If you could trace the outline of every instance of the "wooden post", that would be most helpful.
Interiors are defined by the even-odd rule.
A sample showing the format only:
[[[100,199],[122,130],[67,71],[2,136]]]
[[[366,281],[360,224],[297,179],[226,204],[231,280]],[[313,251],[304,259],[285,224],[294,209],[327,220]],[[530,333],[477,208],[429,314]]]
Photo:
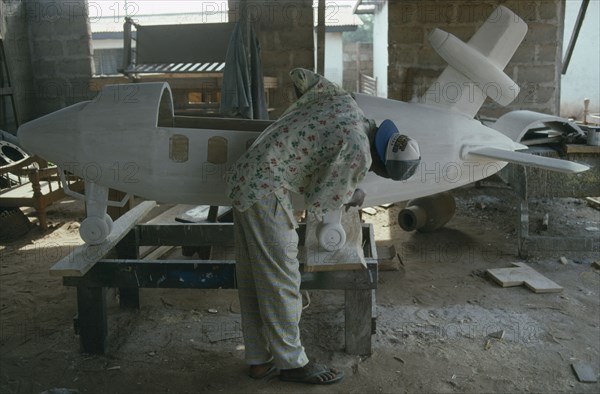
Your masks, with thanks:
[[[134,259],[136,260],[140,258],[139,249],[138,245],[139,241],[138,233],[135,227],[116,245],[118,257],[124,259]],[[121,308],[134,309],[139,309],[140,307],[139,288],[126,287],[128,288],[119,288],[119,303]]]
[[[346,353],[356,355],[370,355],[372,352],[371,345],[372,323],[372,289],[365,289],[363,290],[345,290],[345,333]]]
[[[526,197],[525,199],[521,199],[519,207],[518,239],[518,253],[519,257],[524,258],[528,257],[528,244],[527,246],[529,235],[529,218],[528,203]]]
[[[318,13],[317,36],[317,73],[324,76],[325,56],[325,0],[319,0],[318,5]]]
[[[77,288],[78,326],[80,337],[81,352],[95,354],[103,354],[106,349],[108,327],[107,323],[106,302],[106,287],[85,287],[81,286]]]
[[[133,309],[140,310],[140,305],[139,288],[119,288],[119,304],[121,308],[126,309]]]
[[[362,92],[361,89],[361,77],[360,56],[360,42],[356,42],[355,45],[356,65],[357,88],[356,92]]]

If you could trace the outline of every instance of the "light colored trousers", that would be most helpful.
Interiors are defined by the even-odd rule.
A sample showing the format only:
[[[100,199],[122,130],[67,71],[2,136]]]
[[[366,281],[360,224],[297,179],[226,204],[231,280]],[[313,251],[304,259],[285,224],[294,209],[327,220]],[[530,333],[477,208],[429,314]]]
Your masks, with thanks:
[[[236,254],[236,271],[241,311],[246,363],[251,365],[262,364],[273,360],[278,369],[289,369],[302,367],[309,362],[300,340],[299,322],[302,310],[302,300],[300,290],[301,279],[297,257],[298,236],[288,216],[275,195],[271,193],[260,200],[243,213],[234,208],[234,227]]]

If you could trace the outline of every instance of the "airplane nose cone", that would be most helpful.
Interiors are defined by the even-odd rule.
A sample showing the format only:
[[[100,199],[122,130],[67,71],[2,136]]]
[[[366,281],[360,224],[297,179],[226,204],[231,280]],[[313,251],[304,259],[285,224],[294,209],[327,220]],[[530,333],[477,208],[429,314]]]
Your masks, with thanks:
[[[87,104],[87,102],[82,102],[30,121],[20,126],[17,133],[17,137],[22,147],[31,155],[37,155],[49,161],[57,162],[62,158],[66,158],[72,156],[77,143],[78,129],[78,120],[80,112]]]
[[[440,48],[448,38],[450,34],[438,28],[436,28],[431,32],[429,33],[428,38],[433,48],[436,49]]]

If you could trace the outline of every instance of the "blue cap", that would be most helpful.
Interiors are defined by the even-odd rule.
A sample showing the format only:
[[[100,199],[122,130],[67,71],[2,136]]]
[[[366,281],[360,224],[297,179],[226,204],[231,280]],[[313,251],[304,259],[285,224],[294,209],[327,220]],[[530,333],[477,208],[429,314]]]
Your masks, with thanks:
[[[411,177],[415,172],[421,160],[419,147],[416,141],[405,135],[400,134],[396,126],[390,119],[383,121],[376,132],[375,139],[375,148],[379,157],[384,164],[388,177],[394,180],[405,180]]]
[[[376,133],[375,140],[375,144],[376,150],[382,162],[385,163],[387,146],[390,139],[394,134],[400,134],[396,126],[392,120],[386,119],[381,124],[378,128]]]

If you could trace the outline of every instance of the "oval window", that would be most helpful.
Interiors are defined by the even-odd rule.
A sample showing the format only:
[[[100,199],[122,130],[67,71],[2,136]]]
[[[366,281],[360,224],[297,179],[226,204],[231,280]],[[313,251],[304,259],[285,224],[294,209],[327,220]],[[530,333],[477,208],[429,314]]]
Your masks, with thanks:
[[[207,161],[212,164],[222,164],[227,162],[227,147],[228,143],[226,138],[218,136],[216,136],[209,138],[208,143]]]
[[[169,152],[169,158],[173,161],[179,163],[188,161],[189,143],[189,139],[184,135],[176,134],[170,137]]]

